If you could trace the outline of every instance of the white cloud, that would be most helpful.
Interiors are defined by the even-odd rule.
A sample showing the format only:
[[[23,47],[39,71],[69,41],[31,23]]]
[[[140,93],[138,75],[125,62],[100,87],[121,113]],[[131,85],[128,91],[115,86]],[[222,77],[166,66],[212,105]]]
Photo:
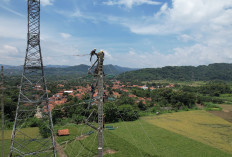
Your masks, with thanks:
[[[231,26],[232,22],[232,1],[224,0],[219,1],[217,0],[196,0],[192,1],[180,0],[172,0],[173,4],[172,8],[168,8],[166,3],[161,6],[160,11],[153,16],[148,17],[143,19],[138,19],[133,21],[129,20],[128,22],[122,21],[122,25],[126,26],[133,32],[139,34],[174,34],[179,33],[183,31],[190,31],[194,30],[203,32],[216,31],[220,29],[224,29],[227,26]]]
[[[74,11],[68,11],[56,10],[57,13],[63,16],[70,18],[79,18],[77,19],[82,21],[85,20],[89,20],[93,22],[94,23],[96,23],[100,20],[98,16],[97,19],[95,14],[95,16],[89,15],[91,14],[87,12],[83,12],[78,8],[76,7]]]
[[[40,0],[40,2],[42,6],[53,5],[54,0]],[[2,0],[5,2],[10,2],[10,0]]]
[[[103,4],[110,5],[122,5],[128,7],[126,8],[131,8],[135,5],[149,4],[150,5],[160,5],[161,3],[156,1],[150,0],[108,0],[110,1],[103,2]]]
[[[0,17],[1,24],[0,25],[0,38],[7,38],[22,39],[26,39],[27,23],[26,19],[20,18],[14,18]]]
[[[15,15],[22,17],[26,17],[26,16],[14,10],[2,5],[0,5],[0,8],[4,9],[9,12],[14,14]]]
[[[71,37],[73,35],[66,33],[60,33],[61,37],[65,39],[67,39]]]
[[[17,47],[10,45],[2,45],[0,48],[0,63],[2,64],[13,65],[17,64],[19,65],[21,64],[22,66],[23,62],[23,59],[19,50]]]
[[[111,54],[111,52],[110,54],[107,50],[103,50],[105,57],[104,58],[112,60],[113,58]]]
[[[73,12],[72,16],[77,17],[83,17],[83,15],[79,9],[76,9],[74,13]]]
[[[18,55],[19,52],[17,48],[13,46],[7,45],[3,45],[1,49],[0,48],[0,53],[1,57],[3,55]]]
[[[42,6],[53,5],[54,0],[40,0]]]
[[[182,34],[178,36],[178,40],[180,40],[184,42],[189,42],[187,41],[193,40],[193,37],[189,36],[191,35],[184,34]]]
[[[224,62],[228,63],[232,63],[232,54],[230,49],[226,48],[224,48],[224,49],[219,46],[205,46],[201,44],[195,44],[192,46],[180,48],[175,48],[173,49],[173,53],[169,54],[165,54],[157,51],[149,52],[142,52],[131,50],[127,53],[121,54],[112,54],[112,59],[108,58],[107,64],[108,63],[115,64],[117,65],[130,67],[145,68],[170,66],[174,66],[193,65],[191,66],[206,65],[212,63],[220,63]]]
[[[232,63],[232,55],[231,51],[232,43],[228,41],[232,41],[232,1],[224,0],[219,1],[217,0],[196,0],[192,1],[180,0],[172,0],[172,7],[168,7],[166,3],[161,6],[159,11],[152,16],[131,18],[129,19],[117,17],[109,17],[108,20],[113,23],[118,23],[128,28],[132,32],[136,34],[149,35],[162,35],[168,37],[171,35],[176,35],[178,40],[186,43],[191,41],[193,45],[184,47],[180,44],[176,45],[171,54],[164,54],[164,52],[147,53],[141,52],[141,56],[138,51],[135,55],[129,55],[133,52],[123,55],[128,57],[128,64],[134,67],[138,66],[143,67],[150,67],[152,66],[157,67],[169,65],[193,65],[206,64],[218,62],[227,62]],[[124,58],[122,62],[127,63]]]

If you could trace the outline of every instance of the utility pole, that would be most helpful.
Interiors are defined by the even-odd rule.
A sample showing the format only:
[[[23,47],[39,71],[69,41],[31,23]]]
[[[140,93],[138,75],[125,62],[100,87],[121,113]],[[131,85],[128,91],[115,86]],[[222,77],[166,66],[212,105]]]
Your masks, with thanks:
[[[103,78],[104,72],[103,74],[103,69],[104,53],[102,52],[97,53],[99,54],[94,54],[97,56],[97,60],[95,62],[89,69],[89,74],[90,72],[90,71],[95,65],[97,62],[96,70],[94,71],[98,73],[93,74],[97,76],[97,80],[96,84],[97,88],[97,92],[98,92],[96,100],[98,102],[96,103],[98,107],[98,128],[95,127],[88,123],[88,120],[89,118],[86,120],[86,124],[98,131],[98,157],[103,157],[103,119],[104,121],[103,112]],[[92,113],[91,113],[89,117],[92,115]]]
[[[4,157],[4,87],[3,76],[4,78],[3,73],[3,66],[1,66],[1,91],[2,89],[1,98],[1,105],[2,111],[0,112],[2,112],[1,116],[2,120],[2,157]]]
[[[40,42],[40,0],[28,0],[28,22],[27,45],[26,54],[25,58],[24,67],[22,74],[21,83],[18,100],[16,112],[15,120],[12,133],[10,153],[10,157],[15,156],[37,156],[56,157],[55,146],[55,141],[53,133],[53,124],[49,104],[46,82],[45,83],[44,70],[41,51]],[[36,117],[40,121],[39,125],[43,128],[40,130],[44,130],[45,134],[42,135],[43,137],[33,135],[29,135],[25,133],[22,129],[24,125],[27,120]]]

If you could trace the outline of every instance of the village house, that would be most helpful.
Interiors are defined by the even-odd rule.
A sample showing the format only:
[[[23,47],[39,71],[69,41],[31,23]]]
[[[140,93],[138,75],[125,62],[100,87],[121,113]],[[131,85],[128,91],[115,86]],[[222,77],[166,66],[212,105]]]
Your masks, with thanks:
[[[148,88],[145,84],[144,86],[139,87],[143,89],[145,90],[149,89]]]
[[[116,98],[120,98],[121,95],[117,92],[113,92],[113,96]]]

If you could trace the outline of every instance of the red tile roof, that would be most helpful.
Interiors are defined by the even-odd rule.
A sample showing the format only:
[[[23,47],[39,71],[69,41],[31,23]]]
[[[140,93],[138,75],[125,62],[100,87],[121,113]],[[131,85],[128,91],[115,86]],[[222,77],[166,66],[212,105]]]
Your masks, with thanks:
[[[65,129],[61,130],[58,130],[57,135],[59,136],[63,136],[70,135],[69,130],[70,129]]]
[[[145,99],[141,97],[137,98],[141,101],[141,100],[145,100]]]
[[[130,92],[126,89],[122,89],[122,91],[126,92]]]
[[[113,92],[113,95],[116,97],[120,97],[121,95],[119,93],[115,92]]]
[[[138,96],[131,94],[127,96],[130,97],[134,97],[134,98]]]
[[[60,84],[56,85],[59,87],[64,87],[64,85]]]

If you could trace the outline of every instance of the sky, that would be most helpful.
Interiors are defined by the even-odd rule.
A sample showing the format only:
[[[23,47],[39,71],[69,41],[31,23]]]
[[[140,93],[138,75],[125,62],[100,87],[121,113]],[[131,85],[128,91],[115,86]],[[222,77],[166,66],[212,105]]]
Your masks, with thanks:
[[[89,54],[92,49],[103,50],[105,53],[105,59],[104,64],[112,64],[126,67],[141,68],[151,68],[167,66],[175,66],[190,65],[194,66],[203,65],[207,65],[213,63],[232,63],[232,0],[41,0],[41,47],[44,65],[76,65],[83,64],[90,65],[89,56],[72,56],[76,55]],[[27,0],[0,0],[0,64],[15,65],[23,65],[27,41]]]

